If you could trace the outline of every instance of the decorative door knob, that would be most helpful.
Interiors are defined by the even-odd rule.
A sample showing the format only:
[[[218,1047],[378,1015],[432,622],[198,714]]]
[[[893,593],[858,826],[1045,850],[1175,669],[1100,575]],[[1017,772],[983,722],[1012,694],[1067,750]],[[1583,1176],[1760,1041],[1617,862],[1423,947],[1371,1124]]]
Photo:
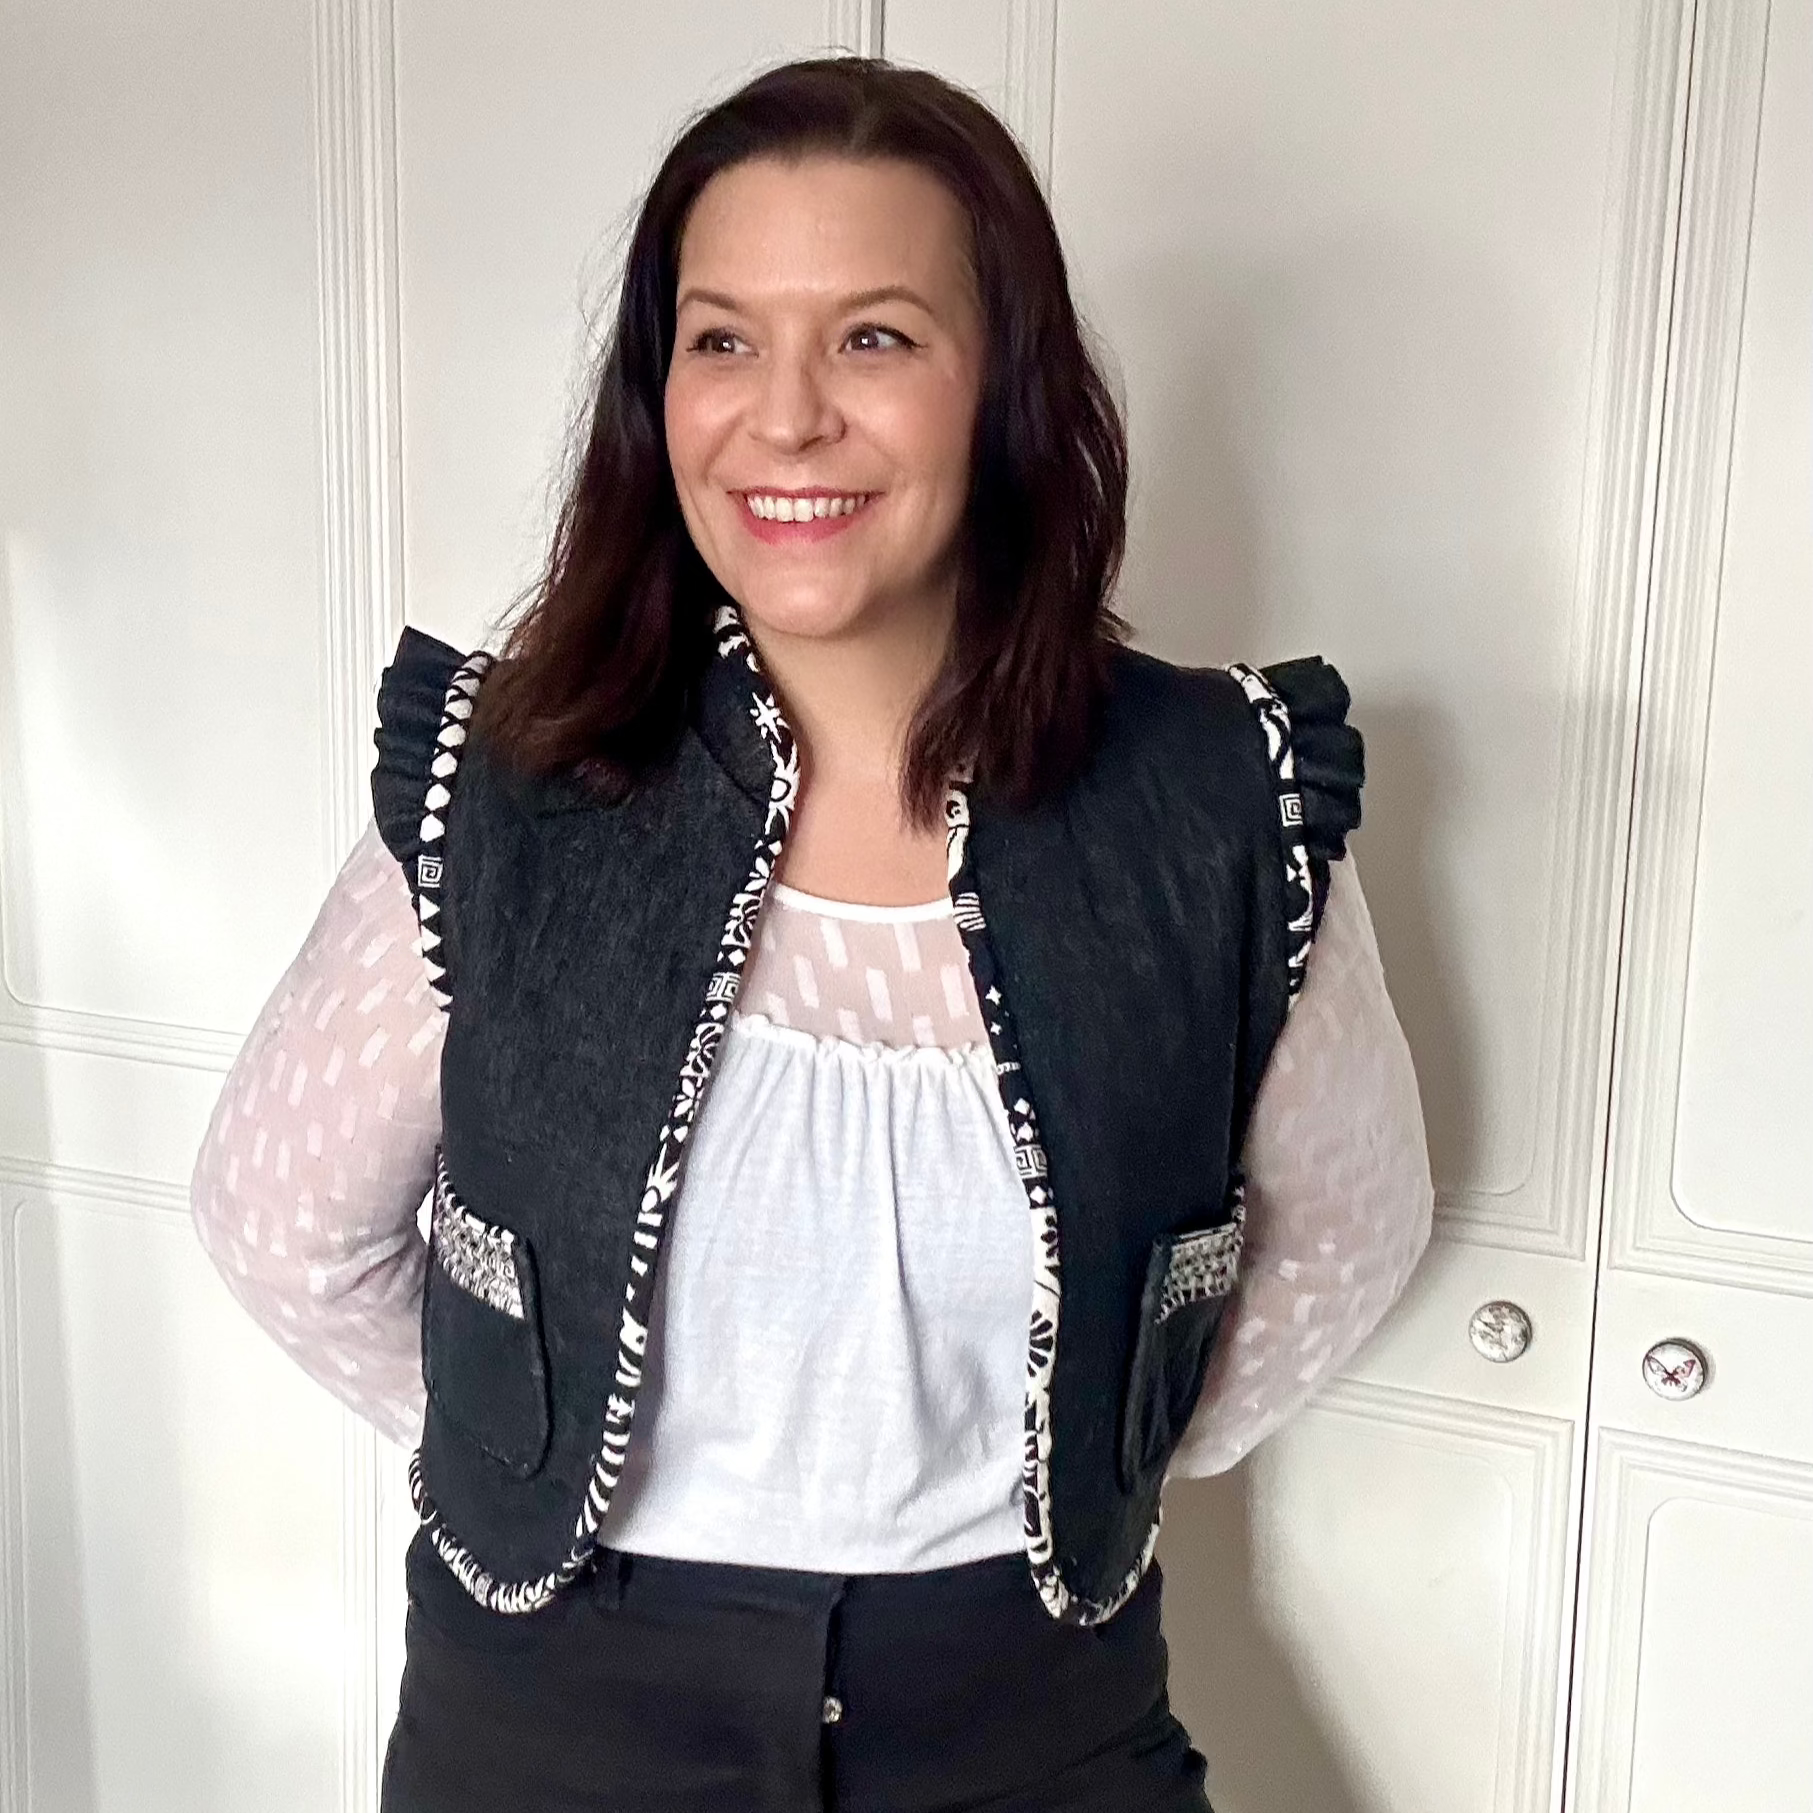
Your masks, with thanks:
[[[1675,1338],[1658,1342],[1649,1349],[1643,1360],[1643,1376],[1650,1388],[1662,1397],[1677,1400],[1690,1398],[1698,1393],[1707,1382],[1709,1371],[1706,1355],[1697,1345],[1684,1339]]]
[[[1532,1336],[1532,1322],[1522,1307],[1507,1300],[1493,1300],[1479,1307],[1472,1316],[1469,1327],[1471,1343],[1481,1355],[1494,1362],[1505,1363],[1518,1359],[1528,1347]]]

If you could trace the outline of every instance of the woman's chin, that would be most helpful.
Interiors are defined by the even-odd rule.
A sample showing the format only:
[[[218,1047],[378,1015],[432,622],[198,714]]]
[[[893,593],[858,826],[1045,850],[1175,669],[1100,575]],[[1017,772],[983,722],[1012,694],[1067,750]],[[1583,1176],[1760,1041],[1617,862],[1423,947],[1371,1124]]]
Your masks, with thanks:
[[[833,639],[859,631],[869,614],[867,595],[852,588],[832,590],[818,588],[778,591],[767,588],[752,588],[739,598],[745,618],[754,632],[799,639]]]

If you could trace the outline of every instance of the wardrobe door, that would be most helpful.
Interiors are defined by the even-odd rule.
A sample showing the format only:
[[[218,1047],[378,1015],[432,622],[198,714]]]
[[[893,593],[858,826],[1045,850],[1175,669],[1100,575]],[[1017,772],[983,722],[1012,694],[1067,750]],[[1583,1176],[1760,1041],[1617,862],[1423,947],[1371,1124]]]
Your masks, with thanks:
[[[562,433],[631,205],[682,118],[758,66],[859,34],[865,12],[813,0],[707,0],[655,9],[548,0],[12,0],[0,10],[0,1813],[370,1813],[391,1718],[405,1610],[399,1568],[412,1527],[400,1455],[339,1409],[235,1305],[194,1235],[186,1188],[224,1074],[369,813],[372,704],[403,617],[470,647],[535,570]]]
[[[1590,1496],[1578,1642],[1572,1801],[1579,1813],[1804,1813],[1813,1801],[1813,1317],[1813,437],[1813,8],[1804,0],[1727,0],[1700,9],[1672,339],[1654,609],[1646,666],[1591,1421]]]
[[[343,827],[323,779],[342,774],[322,707],[320,377],[311,6],[303,0],[120,5],[111,0],[12,0],[0,10],[0,1808],[7,1813],[316,1813],[334,1803],[343,1720],[342,1496],[360,1485],[337,1410],[235,1307],[195,1238],[185,1188],[221,1078],[250,1019],[305,935]]]
[[[1662,0],[1417,0],[1124,0],[954,6],[889,0],[887,49],[966,78],[999,105],[1042,160],[1084,308],[1112,351],[1128,402],[1135,470],[1132,542],[1121,603],[1145,646],[1198,663],[1323,653],[1349,677],[1370,755],[1364,826],[1353,845],[1424,1091],[1439,1192],[1437,1236],[1406,1296],[1355,1362],[1227,1476],[1171,1484],[1162,1539],[1174,1704],[1204,1751],[1216,1813],[1531,1813],[1559,1805],[1613,999],[1689,16]],[[1518,1306],[1534,1336],[1510,1364],[1483,1358],[1468,1332],[1476,1309],[1498,1299]],[[1286,1330],[1260,1365],[1305,1366]]]

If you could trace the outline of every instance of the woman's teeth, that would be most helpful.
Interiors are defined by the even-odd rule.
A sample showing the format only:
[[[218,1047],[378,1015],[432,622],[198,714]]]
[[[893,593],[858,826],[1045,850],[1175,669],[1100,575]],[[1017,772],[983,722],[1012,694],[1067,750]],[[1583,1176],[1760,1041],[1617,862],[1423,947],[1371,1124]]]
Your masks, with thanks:
[[[745,503],[751,514],[766,520],[786,522],[801,522],[816,518],[851,515],[868,503],[874,494],[854,494],[834,496],[797,497],[772,494],[744,493]]]

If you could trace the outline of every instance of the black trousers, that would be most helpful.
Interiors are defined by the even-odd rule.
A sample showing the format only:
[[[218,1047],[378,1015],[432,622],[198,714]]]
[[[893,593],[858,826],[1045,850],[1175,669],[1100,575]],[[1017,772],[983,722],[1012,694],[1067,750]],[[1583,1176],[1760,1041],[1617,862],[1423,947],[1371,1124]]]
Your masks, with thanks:
[[[470,1600],[419,1533],[408,1554],[409,1608],[399,1714],[385,1762],[380,1813],[959,1813],[1209,1813],[1204,1760],[1169,1709],[1157,1563],[1113,1620],[1089,1628],[1057,1623],[1040,1604],[1024,1557],[1016,1553],[929,1572],[849,1576],[656,1558],[603,1549],[596,1571],[539,1613],[496,1615]]]

